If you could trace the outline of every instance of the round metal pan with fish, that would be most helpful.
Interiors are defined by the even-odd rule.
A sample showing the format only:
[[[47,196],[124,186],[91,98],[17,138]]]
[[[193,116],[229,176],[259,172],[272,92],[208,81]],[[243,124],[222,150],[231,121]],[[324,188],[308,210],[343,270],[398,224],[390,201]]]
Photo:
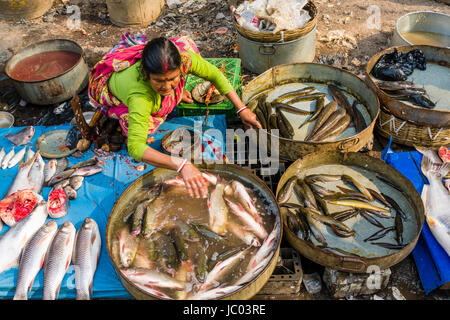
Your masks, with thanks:
[[[284,95],[308,87],[314,87],[315,93],[323,96],[325,105],[334,100],[327,87],[331,84],[338,87],[351,106],[356,99],[361,103],[356,106],[364,121],[362,128],[358,133],[352,121],[343,132],[332,138],[314,141],[304,140],[314,127],[314,120],[303,125],[305,121],[311,118],[311,114],[316,110],[317,103],[313,100],[293,102],[290,105],[305,112],[302,114],[280,110],[294,129],[292,138],[280,137],[280,158],[293,161],[309,153],[323,151],[358,151],[367,146],[371,147],[374,125],[379,113],[379,101],[374,90],[358,77],[351,73],[341,69],[326,65],[314,63],[293,63],[276,66],[263,73],[247,84],[243,90],[242,95],[243,101],[250,109],[255,110],[257,106],[253,102],[257,100],[262,96],[267,95],[267,101],[272,102]],[[263,124],[264,129],[269,127]]]
[[[324,152],[307,155],[303,158],[296,161],[288,168],[281,178],[277,190],[277,197],[290,177],[296,176],[301,179],[311,175],[348,175],[366,187],[376,191],[380,194],[387,195],[395,201],[404,213],[406,219],[402,219],[402,248],[388,248],[373,244],[373,242],[379,242],[397,245],[395,228],[396,222],[394,210],[389,213],[385,213],[389,218],[375,218],[382,226],[391,230],[382,237],[371,241],[365,240],[383,229],[370,223],[360,214],[342,222],[349,228],[354,231],[354,236],[342,237],[333,232],[329,225],[321,224],[315,224],[325,239],[326,245],[322,244],[311,234],[309,242],[301,238],[289,228],[287,220],[288,209],[283,205],[281,210],[284,226],[284,233],[289,243],[304,256],[321,265],[348,272],[365,273],[369,266],[377,265],[380,269],[389,268],[404,259],[413,249],[419,237],[424,221],[424,207],[420,196],[411,182],[395,169],[378,159],[359,153]],[[327,201],[326,205],[330,214],[350,209],[352,207],[333,204]],[[322,184],[326,189],[337,192],[340,181]],[[292,193],[287,203],[301,203],[297,197],[296,192]],[[386,179],[391,184],[385,183]]]
[[[246,283],[240,288],[232,292],[219,297],[219,299],[230,300],[244,300],[252,298],[265,284],[269,279],[275,269],[279,255],[282,236],[282,227],[280,211],[279,207],[272,192],[264,183],[264,182],[247,170],[234,165],[225,165],[215,164],[211,165],[203,164],[198,166],[199,170],[204,170],[212,174],[221,176],[226,179],[238,180],[245,185],[251,185],[253,190],[263,202],[264,206],[270,210],[275,216],[275,221],[279,223],[279,233],[276,238],[275,251],[261,272],[251,281]],[[111,212],[107,223],[106,232],[106,242],[108,253],[113,264],[115,271],[123,285],[130,294],[137,299],[142,300],[164,299],[155,295],[148,293],[137,286],[131,281],[122,275],[119,266],[114,260],[113,248],[116,235],[115,230],[121,225],[136,201],[136,195],[141,189],[175,177],[176,173],[169,169],[156,168],[143,175],[130,185],[120,196],[116,202]]]
[[[414,45],[412,46],[404,46],[392,47],[379,52],[372,57],[367,64],[366,69],[366,81],[376,92],[383,107],[387,108],[393,115],[401,119],[406,120],[420,126],[424,126],[438,128],[450,128],[450,49],[423,45]],[[412,74],[408,76],[407,81],[413,82],[415,86],[425,89],[430,100],[436,104],[432,109],[416,106],[409,102],[393,98],[380,88],[379,81],[371,73],[378,60],[385,54],[393,52],[395,49],[402,53],[406,53],[417,48],[422,51],[426,60],[426,70],[415,69]]]

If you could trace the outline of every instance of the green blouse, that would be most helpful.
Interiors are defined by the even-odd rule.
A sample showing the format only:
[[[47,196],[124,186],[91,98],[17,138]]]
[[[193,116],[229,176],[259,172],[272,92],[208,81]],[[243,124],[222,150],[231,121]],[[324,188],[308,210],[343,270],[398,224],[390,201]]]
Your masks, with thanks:
[[[120,72],[114,72],[111,76],[109,82],[109,87],[114,96],[127,106],[129,110],[128,119],[128,152],[136,161],[142,161],[142,157],[146,149],[149,148],[146,143],[148,135],[150,115],[157,112],[161,107],[161,97],[157,92],[153,90],[148,81],[143,79],[141,73],[141,62],[139,61],[130,67]],[[191,59],[191,66],[186,73],[195,75],[212,82],[222,95],[226,95],[234,89],[225,76],[213,65],[194,52],[188,52]]]

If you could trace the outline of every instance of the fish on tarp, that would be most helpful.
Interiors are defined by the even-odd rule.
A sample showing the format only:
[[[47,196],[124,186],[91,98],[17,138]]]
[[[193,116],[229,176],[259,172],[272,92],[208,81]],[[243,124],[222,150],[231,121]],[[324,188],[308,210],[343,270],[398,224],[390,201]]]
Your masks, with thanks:
[[[31,213],[5,232],[0,238],[0,273],[18,265],[21,252],[33,235],[41,228],[48,216],[47,211],[45,207],[46,205],[45,201],[40,201]]]
[[[88,217],[84,221],[81,227],[77,232],[75,238],[75,245],[73,251],[73,255],[72,259],[75,271],[76,297],[77,300],[89,300],[93,289],[93,278],[96,271],[101,249],[101,237],[97,223],[92,219]]]
[[[219,282],[225,275],[229,273],[238,262],[243,260],[246,256],[251,248],[251,247],[239,252],[225,260],[217,262],[213,268],[208,274],[204,282],[200,287],[200,291],[207,290],[213,288],[217,284],[219,284]]]
[[[58,297],[62,281],[71,263],[76,232],[74,225],[70,222],[66,220],[58,230],[49,248],[44,264],[43,299],[44,300],[56,300]]]
[[[30,240],[23,250],[20,260],[16,286],[14,300],[28,300],[28,291],[32,288],[35,277],[41,269],[45,260],[45,256],[58,229],[57,223],[53,220],[50,220],[37,231]]]
[[[185,290],[186,284],[171,277],[163,273],[154,270],[139,268],[121,268],[120,271],[127,279],[134,283],[141,285],[146,285],[154,287],[162,288],[166,288],[176,290]]]
[[[84,177],[82,176],[73,176],[75,177],[71,177],[69,181],[70,186],[76,191],[82,186],[84,179]]]
[[[53,185],[52,189],[57,189],[62,188],[63,190],[66,186],[70,185],[70,179],[67,179],[63,180],[59,182],[54,185]]]
[[[26,162],[33,158],[35,154],[35,153],[30,147],[26,153],[25,158],[25,162]]]
[[[21,149],[21,150],[14,154],[14,155],[9,161],[7,165],[7,168],[11,168],[18,164],[24,158],[27,147],[26,146]]]
[[[42,196],[32,191],[32,189],[24,189],[16,192],[6,197],[0,201],[0,217],[2,221],[6,224],[11,227],[24,218],[33,211],[37,203],[43,200]]]
[[[75,190],[69,185],[68,185],[63,188],[69,200],[73,200],[77,198],[77,194],[76,190]]]
[[[62,172],[68,167],[69,163],[66,157],[64,157],[57,162],[55,175],[60,173]]]
[[[66,215],[69,209],[69,201],[68,197],[65,192],[64,189],[60,188],[58,189],[53,189],[49,194],[48,198],[47,207],[48,213],[50,217],[55,219],[60,218]]]
[[[93,166],[88,166],[79,168],[75,168],[75,170],[70,177],[77,176],[85,176],[83,177],[91,176],[103,171],[103,169],[101,166],[97,165],[91,165]]]
[[[45,163],[44,170],[44,182],[46,183],[54,176],[56,172],[57,166],[58,161],[56,159],[52,159]]]
[[[30,189],[39,194],[42,188],[34,182],[31,178],[31,171],[36,160],[40,152],[37,152],[33,158],[29,161],[20,163],[16,176],[13,182],[7,192],[5,196],[6,197],[20,190],[26,189]]]
[[[212,231],[220,235],[224,235],[226,231],[226,227],[228,220],[228,209],[223,197],[224,195],[225,183],[218,182],[213,190],[210,195],[207,201],[207,205],[209,214],[209,226]]]
[[[97,165],[99,162],[100,161],[97,156],[95,156],[90,159],[83,161],[66,168],[65,170],[68,169],[74,169],[86,167]],[[63,162],[62,165],[64,164]],[[61,159],[60,161],[62,161]]]
[[[44,185],[44,171],[45,163],[40,153],[38,151],[36,160],[31,168],[29,176],[35,187],[34,186],[34,191],[37,193],[41,193],[42,189]]]
[[[27,127],[21,130],[15,134],[8,137],[9,142],[10,141],[17,146],[25,145],[25,144],[29,143],[32,138],[33,137],[35,132],[35,128],[32,126],[27,126]]]
[[[246,188],[243,184],[238,181],[234,180],[231,184],[232,187],[234,191],[234,196],[249,213],[254,217],[257,222],[262,223],[262,218],[259,214],[257,208],[256,210],[255,204],[253,200],[250,196]]]
[[[251,232],[247,230],[242,226],[240,224],[236,223],[233,221],[229,221],[227,224],[227,230],[248,245],[251,246],[259,247],[261,244],[258,238]]]
[[[2,161],[1,166],[2,169],[6,169],[8,166],[10,160],[14,157],[15,153],[15,147],[13,146],[11,150],[5,155]]]
[[[62,181],[70,178],[75,171],[77,169],[67,169],[57,174],[56,174],[47,182],[47,186],[49,186],[51,187]]]
[[[2,147],[2,149],[0,151],[0,166],[1,168],[1,164],[6,154],[4,147]]]
[[[432,233],[436,239],[450,257],[450,195],[442,182],[442,178],[446,176],[450,170],[450,164],[449,162],[442,164],[434,164],[428,157],[424,156],[421,163],[421,170],[427,178],[429,182],[424,198],[425,210],[425,217],[428,225]]]
[[[237,203],[231,200],[229,197],[225,196],[224,199],[227,205],[231,210],[231,212],[239,218],[243,222],[245,226],[261,239],[265,239],[268,234],[263,225],[254,219],[254,217],[245,210],[240,203]]]

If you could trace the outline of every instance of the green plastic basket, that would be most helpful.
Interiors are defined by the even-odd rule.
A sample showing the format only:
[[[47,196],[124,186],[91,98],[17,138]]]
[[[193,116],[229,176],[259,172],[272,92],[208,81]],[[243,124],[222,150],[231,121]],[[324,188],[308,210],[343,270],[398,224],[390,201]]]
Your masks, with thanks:
[[[239,96],[241,95],[240,81],[241,75],[241,59],[235,58],[204,58],[219,69],[222,65],[225,61],[225,75],[234,89],[235,89]],[[195,103],[189,104],[181,102],[178,106],[178,116],[201,116],[206,114],[206,105],[204,104]],[[209,114],[225,114],[229,118],[233,118],[237,116],[235,106],[227,99],[219,103],[209,105]],[[199,83],[206,80],[191,74],[187,75],[185,89],[191,91]]]

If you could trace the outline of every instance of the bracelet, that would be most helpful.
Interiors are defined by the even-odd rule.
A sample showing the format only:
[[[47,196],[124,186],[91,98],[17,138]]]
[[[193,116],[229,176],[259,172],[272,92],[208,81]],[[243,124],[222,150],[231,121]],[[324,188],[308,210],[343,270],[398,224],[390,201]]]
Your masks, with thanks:
[[[182,170],[186,164],[187,163],[187,159],[184,159],[182,163],[178,169],[177,171],[178,173],[182,171]]]
[[[243,107],[237,111],[238,116],[239,114],[239,113],[246,109],[249,109],[247,108],[249,107],[245,106]]]

